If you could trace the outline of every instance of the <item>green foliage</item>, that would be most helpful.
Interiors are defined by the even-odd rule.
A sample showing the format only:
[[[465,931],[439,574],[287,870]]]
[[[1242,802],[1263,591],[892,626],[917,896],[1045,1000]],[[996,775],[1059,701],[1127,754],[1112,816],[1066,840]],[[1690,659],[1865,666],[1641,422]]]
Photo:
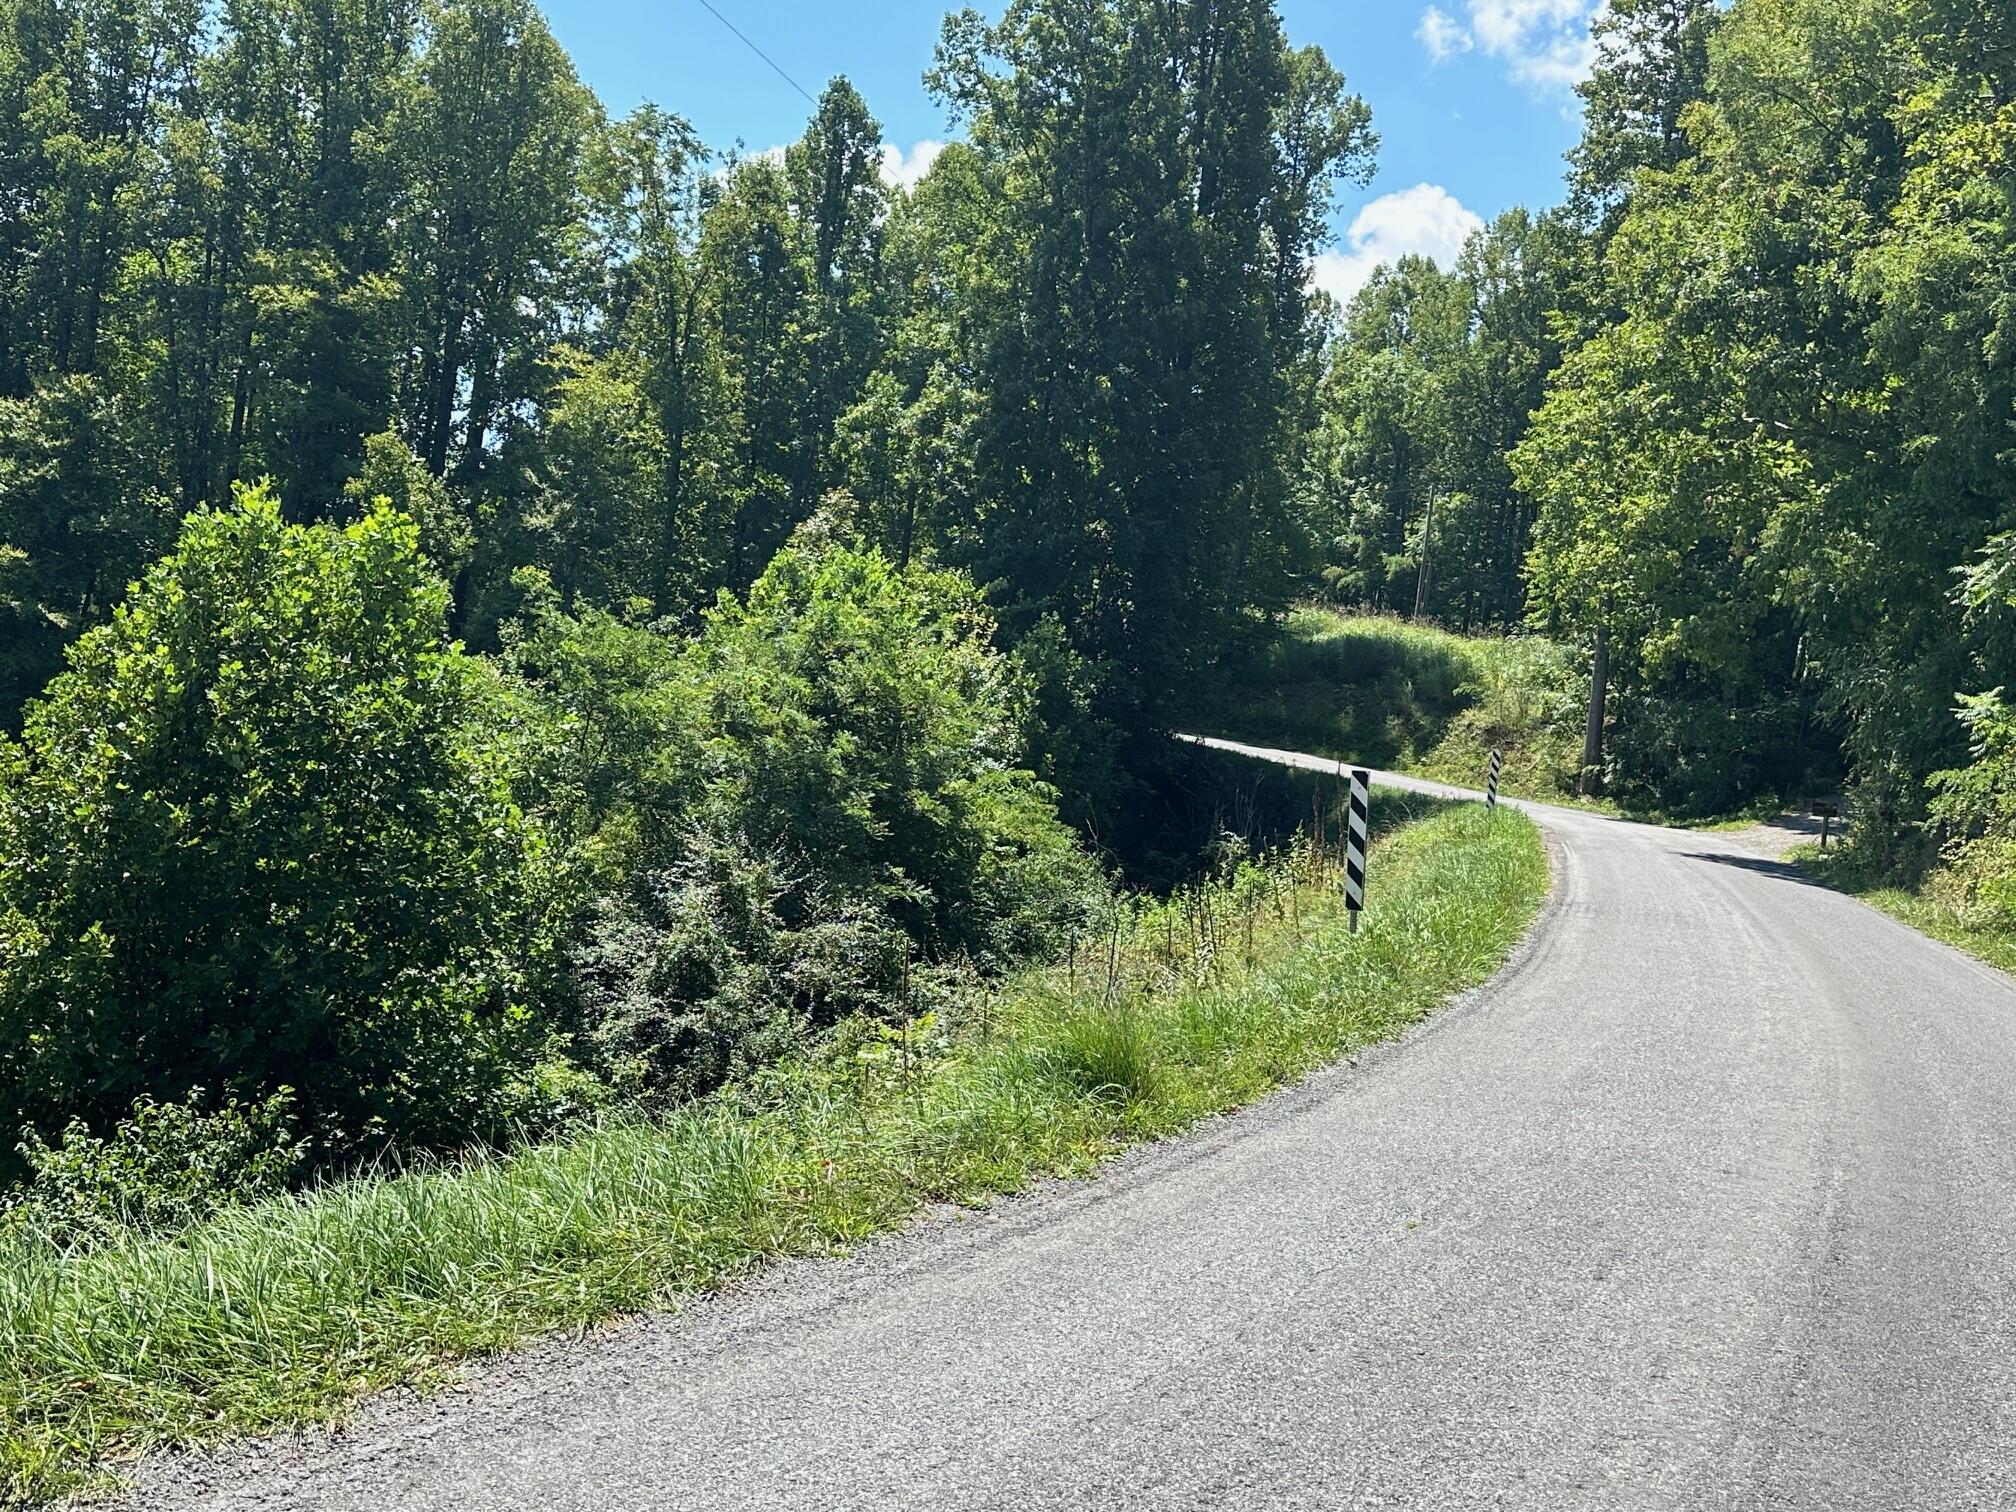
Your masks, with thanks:
[[[452,489],[423,466],[400,436],[389,430],[365,438],[363,466],[343,485],[343,495],[354,514],[364,514],[381,501],[416,524],[420,548],[441,575],[452,578],[467,565],[475,548],[475,530],[466,504]]]
[[[60,666],[67,639],[100,621],[171,531],[166,501],[149,486],[150,472],[132,411],[89,377],[41,381],[24,398],[0,398],[0,721],[12,726],[20,708]]]
[[[1020,691],[1010,663],[993,647],[994,622],[968,580],[958,573],[916,565],[900,571],[879,553],[835,541],[824,519],[811,522],[771,563],[743,603],[727,598],[711,613],[694,647],[691,673],[699,702],[701,814],[711,827],[788,856],[823,885],[885,907],[926,948],[1007,961],[1045,947],[1097,875],[1055,815],[1054,795],[1021,766]]]
[[[1927,809],[1926,777],[1964,762],[1964,730],[1949,716],[1956,694],[2008,681],[2009,644],[1971,631],[1947,588],[1953,573],[2013,523],[2006,426],[2016,395],[2008,353],[2012,216],[2012,56],[1984,7],[1883,0],[1843,7],[1818,0],[1742,0],[1725,12],[1660,2],[1613,10],[1624,38],[1589,95],[1609,102],[1592,120],[1585,160],[1617,158],[1589,338],[1566,361],[1514,464],[1541,511],[1530,567],[1535,611],[1558,628],[1608,632],[1622,699],[1611,776],[1629,786],[1688,794],[1783,790],[1832,781],[1831,749],[1842,748],[1856,793],[1857,844],[1912,856]]]
[[[602,1062],[616,1087],[665,1103],[697,1096],[804,1043],[812,1026],[848,1012],[893,1013],[912,946],[886,915],[811,889],[773,857],[752,854],[743,843],[694,830],[673,865],[641,876],[598,919],[573,958],[583,1005]]]
[[[1571,202],[1581,216],[1612,226],[1640,171],[1671,169],[1689,153],[1683,126],[1686,110],[1707,91],[1709,67],[1709,40],[1723,12],[1716,0],[1610,0],[1592,23],[1597,65],[1578,87],[1584,110],[1583,136],[1571,155]]]
[[[1536,217],[1516,207],[1474,235],[1449,271],[1415,256],[1378,271],[1348,304],[1328,352],[1305,452],[1305,486],[1319,533],[1329,542],[1322,578],[1333,601],[1377,611],[1419,611],[1461,626],[1517,626],[1524,611],[1523,558],[1530,543],[1533,508],[1516,490],[1506,454],[1521,441],[1559,359],[1558,308],[1572,296],[1576,235],[1559,215]]]
[[[191,515],[176,546],[107,624],[81,638],[0,770],[0,1034],[10,1049],[0,1099],[7,1122],[54,1129],[74,1116],[107,1125],[141,1094],[178,1101],[199,1085],[254,1099],[293,1085],[309,1132],[334,1146],[391,1134],[436,1144],[501,1132],[526,1110],[514,1094],[544,1042],[530,1005],[552,950],[547,845],[511,800],[507,748],[479,729],[491,677],[444,638],[445,592],[426,570],[412,524],[380,507],[346,529],[287,526],[270,494],[248,489],[231,510]]]
[[[1154,728],[1170,699],[1239,637],[1248,608],[1282,604],[1312,544],[1290,502],[1289,442],[1297,418],[1294,374],[1316,337],[1307,296],[1309,268],[1332,185],[1368,173],[1373,145],[1367,109],[1318,51],[1289,47],[1274,7],[1263,2],[1171,7],[1144,0],[1031,0],[989,27],[971,10],[948,18],[931,83],[970,124],[972,152],[954,161],[993,207],[955,263],[957,285],[975,286],[978,333],[971,516],[946,522],[944,553],[984,582],[1001,581],[1004,622],[1016,637],[1055,614],[1122,726]],[[974,212],[963,192],[933,206],[959,218]]]
[[[927,977],[964,962],[992,972],[1056,950],[1105,881],[1057,815],[1055,793],[1025,769],[1023,667],[993,647],[993,620],[964,576],[920,563],[904,568],[846,541],[834,516],[808,522],[741,600],[726,595],[686,643],[590,608],[570,617],[540,574],[521,574],[527,609],[505,628],[506,665],[526,681],[524,791],[597,889],[570,949],[572,992],[588,1051],[620,1088],[663,1102],[705,1091],[849,1013],[907,1014]]]
[[[28,1182],[7,1200],[6,1222],[64,1246],[111,1242],[134,1234],[177,1231],[230,1206],[248,1206],[283,1194],[305,1161],[309,1147],[293,1130],[293,1089],[281,1088],[259,1101],[244,1105],[232,1099],[208,1109],[200,1088],[180,1102],[159,1102],[143,1095],[106,1137],[95,1136],[82,1119],[72,1119],[53,1144],[30,1128],[20,1148],[29,1172]]]

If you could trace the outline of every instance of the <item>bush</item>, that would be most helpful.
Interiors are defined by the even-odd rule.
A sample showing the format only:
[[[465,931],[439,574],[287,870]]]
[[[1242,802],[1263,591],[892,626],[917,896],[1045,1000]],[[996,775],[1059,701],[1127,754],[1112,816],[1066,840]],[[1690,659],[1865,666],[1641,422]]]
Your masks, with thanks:
[[[570,616],[538,575],[522,575],[525,611],[503,631],[506,661],[538,705],[527,768],[555,832],[570,838],[593,899],[568,956],[583,1047],[617,1090],[658,1103],[696,1096],[855,1014],[884,1019],[914,1014],[940,983],[1055,952],[1106,881],[1058,815],[1053,791],[1026,770],[1026,667],[994,650],[992,623],[969,579],[917,564],[905,570],[844,540],[830,518],[817,518],[793,537],[742,601],[724,596],[689,644],[594,609]]]
[[[61,1243],[86,1245],[133,1231],[167,1231],[182,1228],[227,1206],[248,1205],[284,1191],[303,1163],[307,1146],[293,1131],[293,1089],[283,1087],[264,1100],[247,1105],[232,1100],[206,1112],[200,1088],[184,1102],[158,1102],[143,1096],[107,1137],[96,1137],[81,1119],[73,1120],[52,1145],[30,1128],[19,1147],[31,1179],[7,1204],[11,1222],[32,1226]]]
[[[264,489],[251,489],[230,509],[189,516],[174,552],[152,569],[112,620],[71,647],[68,668],[29,711],[21,742],[0,745],[0,974],[0,1119],[49,1131],[76,1117],[103,1128],[143,1096],[178,1102],[200,1085],[252,1100],[294,1085],[308,1131],[327,1146],[391,1136],[440,1145],[498,1132],[525,1113],[535,1066],[548,1047],[534,998],[551,955],[552,873],[541,831],[512,803],[510,749],[478,727],[494,709],[494,674],[445,640],[446,591],[427,569],[411,522],[381,505],[347,528],[287,526]]]
[[[1057,947],[1086,893],[1099,891],[1102,879],[1056,811],[1055,793],[1022,767],[1021,690],[1010,662],[992,647],[993,624],[971,582],[960,574],[917,566],[899,570],[874,550],[859,550],[833,539],[825,522],[816,519],[779,553],[742,603],[723,597],[693,650],[690,674],[700,712],[702,816],[711,831],[742,836],[755,851],[782,856],[828,894],[873,901],[930,953],[1012,958]],[[789,914],[813,894],[802,890],[786,901]]]
[[[569,954],[584,1043],[617,1087],[658,1100],[696,1096],[854,1013],[885,1019],[917,1012],[921,983],[1056,952],[1105,880],[1057,814],[1054,792],[1024,768],[1024,678],[992,645],[992,623],[965,577],[919,565],[903,569],[840,540],[829,519],[803,528],[740,602],[725,595],[688,645],[597,611],[567,616],[541,584],[527,581],[528,611],[504,632],[508,658],[544,706],[540,780],[601,894]]]
[[[1941,842],[1945,865],[1930,882],[1942,901],[1971,927],[2002,930],[2016,928],[2016,713],[1999,690],[1961,697],[1961,717],[1970,734],[1972,761],[1966,766],[1933,774],[1929,782],[1931,831]],[[1892,874],[1903,873],[1912,858],[1909,847],[1891,843],[1887,856]],[[1861,813],[1858,805],[1857,828],[1861,828]]]
[[[791,963],[790,932],[777,914],[777,900],[793,886],[779,861],[702,831],[692,831],[677,863],[642,876],[625,893],[606,903],[573,956],[580,992],[602,1063],[615,1084],[626,1092],[673,1100],[695,1096],[790,1046],[799,1037],[786,978]]]

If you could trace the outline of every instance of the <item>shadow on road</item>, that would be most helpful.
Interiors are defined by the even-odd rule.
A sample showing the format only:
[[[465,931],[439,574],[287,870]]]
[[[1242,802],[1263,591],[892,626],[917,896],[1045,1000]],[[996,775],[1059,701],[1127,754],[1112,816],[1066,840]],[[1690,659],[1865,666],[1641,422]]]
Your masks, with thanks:
[[[1794,864],[1761,857],[1753,857],[1726,853],[1684,852],[1686,858],[1753,872],[1806,886],[1825,889],[1826,884]]]

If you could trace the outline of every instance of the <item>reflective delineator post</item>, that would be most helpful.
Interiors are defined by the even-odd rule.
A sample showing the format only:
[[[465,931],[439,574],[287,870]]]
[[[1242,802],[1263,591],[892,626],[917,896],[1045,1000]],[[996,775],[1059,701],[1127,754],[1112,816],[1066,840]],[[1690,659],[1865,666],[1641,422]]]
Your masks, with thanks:
[[[1495,809],[1497,804],[1499,779],[1502,765],[1502,752],[1494,748],[1489,754],[1486,802],[1487,809]]]
[[[1353,769],[1350,775],[1349,806],[1346,839],[1346,900],[1351,929],[1355,934],[1364,905],[1366,850],[1369,828],[1369,773],[1362,769]]]

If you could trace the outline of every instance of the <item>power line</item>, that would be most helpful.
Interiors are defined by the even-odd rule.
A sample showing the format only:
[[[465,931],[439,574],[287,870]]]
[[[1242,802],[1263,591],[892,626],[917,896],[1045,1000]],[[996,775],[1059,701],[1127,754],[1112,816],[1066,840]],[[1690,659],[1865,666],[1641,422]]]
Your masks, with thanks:
[[[764,62],[808,101],[816,106],[817,100],[760,48],[743,33],[708,0],[698,0],[706,9]]]

